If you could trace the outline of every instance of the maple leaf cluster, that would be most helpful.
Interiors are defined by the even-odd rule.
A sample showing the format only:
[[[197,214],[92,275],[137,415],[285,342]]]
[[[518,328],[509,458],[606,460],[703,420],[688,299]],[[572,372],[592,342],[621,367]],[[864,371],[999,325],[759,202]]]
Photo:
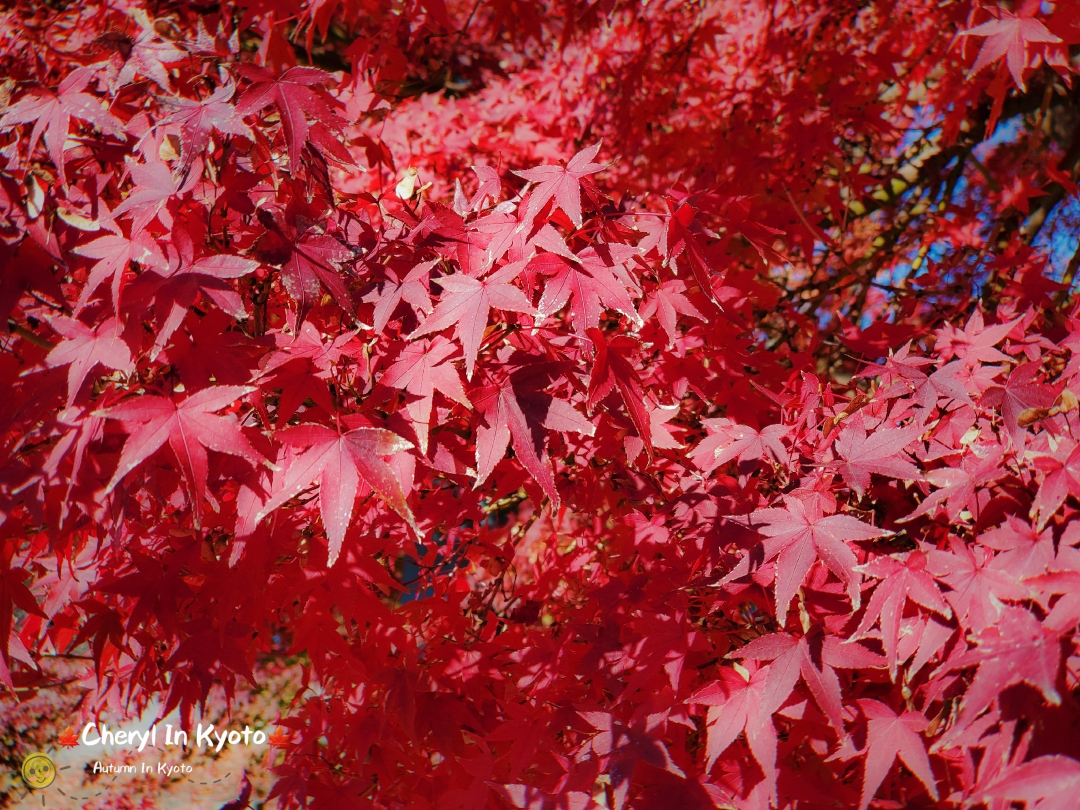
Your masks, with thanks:
[[[1075,5],[899,2],[567,3],[557,11],[510,2],[145,3],[126,0],[101,6],[14,2],[0,14],[0,214],[0,425],[0,700],[49,689],[54,659],[82,661],[83,714],[178,711],[186,726],[214,695],[230,700],[275,662],[299,662],[303,683],[271,738],[278,806],[325,808],[1010,807],[1070,807],[1080,778],[1077,627],[1080,623],[1080,316],[1076,301],[1080,10]]]

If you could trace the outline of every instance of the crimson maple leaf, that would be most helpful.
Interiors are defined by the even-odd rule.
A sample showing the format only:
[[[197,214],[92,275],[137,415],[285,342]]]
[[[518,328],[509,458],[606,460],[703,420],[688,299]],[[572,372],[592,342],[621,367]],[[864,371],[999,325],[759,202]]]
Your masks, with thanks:
[[[867,720],[864,781],[859,810],[866,810],[897,756],[922,783],[935,801],[939,799],[936,783],[924,743],[920,735],[928,725],[926,718],[917,712],[907,711],[898,716],[887,705],[875,700],[861,699],[857,702]]]
[[[186,174],[196,156],[204,150],[213,131],[244,137],[250,141],[256,140],[252,130],[244,122],[231,100],[235,91],[235,84],[229,81],[204,100],[195,100],[179,97],[162,98],[163,104],[174,109],[162,124],[178,124],[180,128],[181,161],[181,175]]]
[[[477,270],[469,273],[480,276],[505,257],[508,264],[531,259],[536,255],[536,249],[540,248],[570,261],[579,261],[577,256],[568,248],[563,238],[551,224],[533,220],[527,215],[529,195],[526,191],[516,208],[512,202],[502,204],[471,225],[471,229],[476,235],[470,238],[474,246],[487,243]],[[543,268],[541,263],[552,260],[551,256],[540,254],[537,267]],[[463,270],[476,265],[471,257],[468,264],[462,264]],[[632,253],[632,249],[620,246]],[[629,286],[635,286],[631,279]]]
[[[937,507],[944,504],[950,519],[959,522],[962,518],[961,512],[967,510],[971,516],[978,516],[979,506],[975,489],[1002,476],[1001,463],[1005,449],[1000,445],[978,448],[984,455],[977,452],[966,453],[958,465],[927,471],[924,478],[937,488],[910,514],[898,519],[897,522],[905,522],[927,513],[933,514]]]
[[[145,10],[136,7],[129,16],[138,24],[140,31],[124,49],[123,65],[113,82],[114,87],[122,87],[133,82],[138,73],[153,79],[158,85],[167,90],[171,87],[166,65],[171,65],[186,59],[188,54],[162,39]]]
[[[435,390],[469,408],[473,407],[463,390],[458,371],[448,359],[456,350],[455,346],[440,335],[431,341],[424,340],[406,346],[379,381],[383,384],[404,390],[418,398],[406,404],[405,409],[416,431],[421,453],[427,454],[429,427]]]
[[[848,644],[832,637],[825,637],[820,633],[797,638],[787,633],[775,633],[755,639],[726,657],[771,662],[765,688],[766,704],[773,711],[784,703],[800,677],[810,690],[816,702],[836,730],[843,734],[841,686],[834,668],[859,669],[881,667],[886,663],[881,656],[858,644]]]
[[[1074,444],[1064,437],[1056,450],[1048,454],[1041,454],[1035,461],[1037,467],[1044,476],[1031,508],[1030,515],[1035,522],[1038,531],[1042,531],[1050,520],[1062,506],[1069,494],[1080,491],[1080,444]]]
[[[69,725],[57,736],[57,745],[64,747],[77,747],[79,744],[79,735],[74,731],[73,727]]]
[[[238,321],[248,317],[242,300],[228,280],[240,278],[253,272],[260,265],[257,261],[229,255],[212,255],[192,261],[189,256],[179,263],[173,262],[163,281],[154,285],[153,294],[156,315],[160,326],[154,341],[155,352],[163,348],[187,315],[200,294]],[[147,274],[141,278],[156,279],[156,274]]]
[[[245,772],[242,779],[240,794],[236,799],[221,806],[218,810],[247,810],[251,807],[250,800],[253,787]]]
[[[1031,596],[1031,589],[1019,582],[1014,572],[1001,570],[995,564],[992,552],[980,546],[972,547],[955,537],[950,537],[950,551],[933,549],[928,552],[927,559],[928,571],[952,589],[944,595],[963,626],[977,632],[997,622],[1004,600],[1020,601]]]
[[[678,403],[668,406],[655,403],[647,398],[645,405],[649,420],[650,428],[650,441],[653,449],[662,449],[679,450],[684,446],[676,437],[674,432],[682,429],[668,423],[679,415],[680,408]],[[624,445],[626,452],[628,464],[634,465],[641,452],[646,449],[645,441],[639,436],[628,433],[624,439]]]
[[[542,253],[530,262],[529,269],[541,272],[549,276],[537,310],[537,318],[543,320],[558,311],[570,301],[571,322],[576,333],[584,337],[588,330],[597,327],[605,307],[613,309],[629,318],[634,325],[640,328],[643,323],[634,306],[630,294],[640,293],[621,260],[634,251],[624,246],[597,245],[585,249],[577,256],[569,259],[554,253]]]
[[[587,792],[572,790],[562,790],[556,795],[546,793],[538,788],[522,784],[493,785],[495,791],[519,810],[594,810],[600,806],[595,803]]]
[[[50,319],[49,324],[65,338],[49,354],[45,360],[46,365],[53,368],[68,365],[68,388],[67,407],[71,407],[91,369],[98,364],[129,374],[134,371],[134,365],[129,348],[121,336],[121,321],[112,317],[92,328],[76,319],[59,316]]]
[[[487,325],[490,310],[494,308],[532,314],[536,312],[521,290],[510,283],[524,268],[525,262],[517,262],[501,268],[485,278],[478,279],[459,273],[433,279],[444,291],[433,313],[406,338],[410,340],[454,326],[456,336],[462,348],[466,363],[466,377],[471,381],[482,337]]]
[[[909,481],[921,478],[920,472],[902,451],[919,437],[919,429],[913,426],[901,428],[874,428],[868,433],[861,415],[856,415],[841,431],[835,443],[835,449],[842,460],[838,464],[841,473],[845,480],[860,496],[869,485],[871,473]]]
[[[1055,706],[1060,705],[1061,699],[1057,684],[1061,661],[1061,648],[1057,631],[1044,625],[1024,607],[1004,606],[999,621],[982,630],[974,639],[975,646],[951,657],[944,667],[949,671],[977,665],[977,672],[964,694],[957,720],[944,738],[937,743],[937,747],[948,747],[949,740],[954,739],[962,733],[1003,690],[1012,685],[1025,682],[1039,690],[1047,702]]]
[[[688,699],[689,703],[709,706],[707,717],[706,769],[710,769],[722,753],[744,732],[752,754],[764,772],[773,794],[776,789],[777,734],[771,715],[778,706],[768,696],[770,666],[764,666],[744,675],[732,667],[721,667],[720,679],[700,690]]]
[[[132,239],[119,235],[107,235],[73,248],[73,253],[97,260],[81,290],[79,300],[75,307],[76,313],[83,309],[99,285],[108,278],[112,277],[111,290],[114,310],[118,310],[123,277],[132,262],[148,269],[166,269],[167,262],[155,240],[143,230]]]
[[[560,501],[546,447],[546,430],[577,433],[589,436],[595,434],[593,425],[564,400],[558,399],[542,390],[559,368],[559,364],[534,362],[516,370],[498,383],[485,386],[473,395],[474,405],[487,422],[477,428],[476,449],[476,488],[484,482],[504,456],[511,439],[518,460],[541,486],[556,508]]]
[[[469,202],[469,208],[473,211],[478,211],[482,209],[486,201],[489,197],[493,202],[497,201],[501,193],[501,179],[498,173],[492,166],[473,166],[470,167],[475,174],[479,183],[478,189]]]
[[[751,526],[765,537],[761,553],[752,552],[744,555],[741,561],[719,583],[725,584],[750,573],[752,563],[756,568],[776,558],[775,596],[777,624],[784,628],[788,606],[815,561],[819,559],[845,584],[854,610],[861,605],[860,578],[856,570],[858,560],[847,543],[888,536],[891,532],[873,527],[851,516],[839,514],[824,516],[816,499],[805,504],[799,498],[788,496],[785,508],[768,508],[757,510],[750,515]]]
[[[269,462],[253,448],[235,419],[214,415],[216,411],[233,404],[240,398],[256,390],[249,386],[213,386],[190,396],[179,402],[163,396],[144,394],[94,414],[139,425],[128,437],[115,472],[105,490],[107,496],[119,482],[168,441],[191,490],[192,509],[197,517],[201,515],[203,497],[207,495],[208,460],[207,449],[237,456],[254,465]]]
[[[575,226],[582,227],[582,216],[580,195],[582,179],[603,169],[603,164],[592,163],[602,144],[599,142],[578,152],[565,167],[552,165],[544,165],[513,173],[527,180],[538,184],[531,193],[525,218],[530,222],[549,200],[554,199],[557,207],[566,213]]]
[[[315,228],[303,230],[288,222],[278,223],[270,213],[260,212],[260,220],[268,229],[260,239],[256,248],[256,255],[265,262],[280,267],[281,279],[287,293],[297,304],[298,322],[302,322],[309,311],[320,299],[320,286],[325,286],[337,302],[346,312],[353,314],[353,304],[341,274],[336,266],[353,258],[353,251],[332,235],[318,232]]]
[[[1055,564],[1055,544],[1052,531],[1035,532],[1034,527],[1019,517],[1008,515],[1004,524],[980,535],[977,541],[982,545],[999,551],[989,565],[990,569],[1007,573],[1010,577],[1021,580],[1042,575],[1053,567],[1058,568]],[[1080,561],[1075,555],[1076,551],[1063,542],[1058,555],[1064,559],[1069,559],[1069,567]]]
[[[1022,75],[1028,63],[1028,43],[1061,43],[1061,39],[1049,31],[1041,22],[1026,15],[1017,16],[999,8],[1000,17],[959,33],[963,36],[986,37],[971,72],[975,74],[1004,56],[1009,70],[1016,84],[1023,91],[1027,91]]]
[[[1016,324],[1018,319],[1001,324],[986,326],[981,310],[976,309],[962,331],[950,324],[946,324],[935,332],[939,342],[936,348],[941,357],[946,360],[956,357],[965,361],[970,365],[1010,361],[1009,356],[993,348],[1006,337]]]
[[[87,121],[103,132],[122,138],[124,134],[123,125],[102,107],[100,99],[83,91],[96,72],[93,68],[76,68],[61,83],[55,92],[40,88],[11,105],[0,119],[0,129],[33,122],[28,148],[30,152],[43,134],[46,147],[56,169],[61,186],[66,186],[64,154],[72,117]]]
[[[673,268],[677,268],[677,259],[684,254],[690,265],[691,270],[701,289],[710,299],[715,301],[715,294],[712,284],[710,262],[696,232],[689,230],[697,212],[689,204],[682,204],[676,207],[670,199],[668,203],[670,214],[667,225],[666,253]]]
[[[292,67],[277,77],[267,70],[248,63],[241,63],[236,66],[237,73],[253,82],[237,102],[236,113],[241,116],[251,115],[274,103],[278,107],[288,147],[291,167],[296,171],[302,150],[309,138],[308,116],[331,129],[341,129],[345,122],[331,109],[333,101],[326,93],[312,88],[331,80],[330,75],[316,68],[306,67]]]
[[[340,360],[348,343],[354,339],[354,333],[347,332],[324,344],[320,331],[306,320],[295,334],[275,333],[274,339],[279,348],[261,362],[260,379],[265,388],[281,389],[276,416],[276,425],[282,428],[308,398],[328,413],[334,410],[328,385],[335,366]]]
[[[1075,807],[1077,796],[1080,791],[1080,764],[1074,759],[1061,755],[1045,755],[1006,769],[997,778],[978,788],[970,797],[971,801],[984,803],[989,807],[1013,807],[1015,802],[1025,802],[1026,807],[1037,807],[1041,810],[1071,810]]]
[[[244,643],[254,635],[254,628],[233,619],[212,623],[208,617],[185,624],[186,637],[179,645],[166,664],[170,669],[182,663],[189,664],[196,672],[211,673],[220,677],[228,673],[240,674],[252,685],[256,681],[247,658]]]
[[[1025,448],[1028,432],[1019,422],[1019,417],[1024,410],[1030,408],[1049,408],[1055,400],[1055,393],[1049,385],[1035,381],[1041,370],[1041,363],[1028,362],[1017,365],[1010,373],[1003,387],[992,389],[985,394],[983,400],[987,405],[998,405],[1001,409],[1002,420],[1014,447],[1021,451]]]
[[[138,235],[175,198],[179,197],[191,190],[199,178],[195,177],[184,177],[174,173],[168,165],[151,153],[152,158],[143,163],[128,162],[126,169],[133,182],[132,188],[126,199],[113,209],[112,215],[115,219],[130,211],[137,214],[132,223],[131,232]],[[170,216],[166,213],[161,215],[160,221],[169,229],[173,224]]]
[[[430,229],[437,240],[437,248],[440,254],[447,259],[456,261],[459,268],[467,275],[477,277],[490,268],[493,262],[487,261],[488,255],[485,250],[492,241],[494,234],[485,226],[488,222],[487,218],[467,224],[461,214],[439,203],[431,202],[426,205],[424,218],[416,228],[417,233]],[[544,225],[549,230],[558,238],[557,234],[550,225]],[[500,230],[502,226],[497,226],[495,230]]]
[[[792,427],[781,425],[769,425],[759,431],[751,427],[738,424],[729,419],[723,417],[702,420],[709,434],[694,449],[690,454],[696,465],[706,473],[735,458],[740,462],[771,458],[776,463],[785,463],[791,454],[781,440],[792,432]]]
[[[591,410],[613,390],[617,388],[646,451],[650,464],[652,457],[651,421],[647,409],[646,397],[637,371],[630,358],[641,348],[639,342],[627,336],[617,335],[609,341],[598,328],[591,328],[586,331],[594,346],[596,353],[590,376],[587,406]]]
[[[875,588],[869,604],[861,622],[849,641],[866,638],[874,622],[880,622],[881,638],[888,663],[891,678],[895,680],[897,665],[897,650],[901,633],[901,621],[906,603],[909,599],[922,607],[948,618],[952,618],[952,612],[940,593],[934,580],[926,570],[927,559],[924,553],[917,551],[895,557],[881,556],[858,568],[860,572],[882,580]]]
[[[382,332],[401,301],[405,301],[418,313],[430,314],[433,310],[431,302],[428,281],[431,269],[438,264],[438,259],[418,264],[401,277],[393,269],[387,268],[387,278],[379,291],[364,300],[375,300],[375,305],[372,324],[374,332],[378,334]]]
[[[407,492],[398,474],[385,458],[412,448],[411,443],[388,430],[369,427],[358,427],[344,433],[316,424],[305,424],[278,431],[277,438],[288,447],[308,449],[291,457],[281,473],[274,478],[271,496],[254,519],[259,521],[318,480],[320,512],[329,543],[328,565],[333,565],[339,555],[361,485],[372,489],[409,524],[418,537],[422,536],[406,500]]]
[[[677,316],[681,314],[705,322],[706,318],[690,301],[684,294],[686,290],[686,284],[677,278],[663,282],[647,299],[640,311],[640,318],[649,319],[655,314],[669,339],[668,348],[674,347],[678,335],[677,328]]]

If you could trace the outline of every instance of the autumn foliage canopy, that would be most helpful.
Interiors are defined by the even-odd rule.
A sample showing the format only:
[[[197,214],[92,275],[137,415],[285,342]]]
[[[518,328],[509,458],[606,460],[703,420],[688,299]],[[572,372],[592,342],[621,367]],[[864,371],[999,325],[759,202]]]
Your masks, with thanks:
[[[0,10],[0,698],[7,706],[49,685],[59,656],[85,660],[83,714],[177,711],[190,724],[210,694],[229,696],[277,660],[300,664],[304,680],[279,725],[292,736],[276,766],[275,800],[282,808],[733,808],[1074,807],[1080,784],[1080,316],[1074,284],[1080,259],[1080,3],[994,0],[597,0],[236,0],[185,2],[18,0]]]

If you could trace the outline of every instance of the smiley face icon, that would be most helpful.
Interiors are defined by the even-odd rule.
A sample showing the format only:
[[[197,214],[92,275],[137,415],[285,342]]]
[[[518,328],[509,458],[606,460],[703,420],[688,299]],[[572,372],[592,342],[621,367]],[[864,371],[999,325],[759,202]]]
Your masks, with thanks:
[[[56,777],[56,766],[48,755],[41,753],[33,753],[23,761],[21,768],[21,774],[24,781],[31,790],[41,790],[52,784]]]

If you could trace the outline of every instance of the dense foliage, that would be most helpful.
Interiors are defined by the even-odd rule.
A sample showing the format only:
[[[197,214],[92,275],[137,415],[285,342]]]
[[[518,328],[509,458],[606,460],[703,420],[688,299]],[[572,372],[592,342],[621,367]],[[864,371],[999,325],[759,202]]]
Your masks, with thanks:
[[[281,723],[292,732],[274,791],[282,807],[387,808],[1009,807],[1070,808],[1080,784],[1080,521],[1080,330],[1075,293],[1080,147],[1080,4],[918,0],[771,0],[523,3],[516,0],[258,0],[80,3],[17,1],[0,10],[0,282],[3,460],[0,469],[0,677],[7,706],[51,684],[56,661],[85,656],[83,713],[178,709],[190,723],[210,695],[229,696],[271,661],[299,661],[305,686]]]

